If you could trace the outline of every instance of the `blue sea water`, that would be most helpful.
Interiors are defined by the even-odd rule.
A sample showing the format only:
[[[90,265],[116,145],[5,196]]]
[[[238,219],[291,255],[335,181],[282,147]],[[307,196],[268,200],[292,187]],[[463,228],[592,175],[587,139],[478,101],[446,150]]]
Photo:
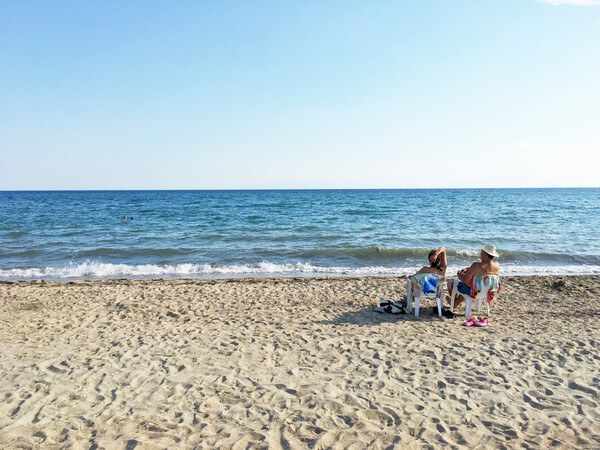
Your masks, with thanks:
[[[477,259],[481,243],[494,243],[500,251],[501,274],[600,274],[600,188],[589,189],[459,189],[437,190],[306,190],[256,191],[70,191],[0,192],[0,280],[211,277],[340,275],[348,276],[409,274],[426,264],[428,250],[444,244],[449,250],[449,274]],[[134,220],[120,220],[124,215]]]

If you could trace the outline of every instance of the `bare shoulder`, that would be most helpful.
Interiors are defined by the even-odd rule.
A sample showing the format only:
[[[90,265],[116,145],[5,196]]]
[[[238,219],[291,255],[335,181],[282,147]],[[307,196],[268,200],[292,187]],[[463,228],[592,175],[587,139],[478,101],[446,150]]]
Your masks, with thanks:
[[[497,275],[498,275],[499,271],[499,263],[496,261],[491,261],[491,273]]]
[[[438,273],[437,269],[435,269],[431,267],[426,266],[422,268],[414,275],[416,275],[428,273]]]
[[[481,262],[475,262],[470,266],[470,270],[479,271],[481,271],[483,267],[483,263]]]
[[[499,265],[497,261],[492,260],[487,263],[480,263],[480,267],[481,267],[478,274],[476,275],[498,275],[499,271]]]
[[[469,269],[468,273],[469,277],[473,277],[478,276],[484,274],[486,269],[485,268],[483,263],[481,262],[474,262]]]

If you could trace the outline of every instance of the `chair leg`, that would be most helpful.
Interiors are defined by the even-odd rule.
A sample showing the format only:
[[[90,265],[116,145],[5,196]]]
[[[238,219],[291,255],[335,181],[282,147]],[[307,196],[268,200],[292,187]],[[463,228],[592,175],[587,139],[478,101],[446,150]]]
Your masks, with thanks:
[[[465,305],[465,317],[470,317],[473,300],[470,296],[469,296],[465,298],[466,307]]]
[[[410,279],[408,279],[407,282],[407,312],[411,312],[412,311],[412,307],[413,297],[412,288]]]
[[[457,293],[457,282],[454,282],[452,286],[451,302],[450,311],[452,311],[453,313],[454,309],[455,297]]]
[[[482,299],[481,297],[477,300],[479,300],[477,312],[479,312],[480,313],[482,309]]]
[[[441,318],[442,316],[443,298],[443,295],[442,297],[436,297],[437,306],[438,310],[439,317]]]
[[[490,303],[487,302],[487,301],[486,299],[487,310],[487,316],[489,319],[490,315]]]
[[[415,317],[417,317],[419,316],[420,300],[420,294],[419,296],[415,296],[414,301],[415,299]]]

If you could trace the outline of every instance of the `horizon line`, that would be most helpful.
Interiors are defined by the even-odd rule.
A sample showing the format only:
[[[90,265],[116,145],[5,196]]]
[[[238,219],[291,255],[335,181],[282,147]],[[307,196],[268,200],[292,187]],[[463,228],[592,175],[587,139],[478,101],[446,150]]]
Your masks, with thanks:
[[[204,188],[194,189],[184,188],[150,189],[139,188],[133,189],[36,189],[0,189],[0,192],[126,192],[130,191],[147,192],[152,192],[185,191],[189,192],[202,191],[214,192],[225,191],[358,191],[395,190],[481,190],[536,189],[599,189],[600,186],[557,186],[553,187],[543,186],[532,186],[528,187],[438,187],[428,188],[424,187],[396,188],[210,188],[208,189]]]

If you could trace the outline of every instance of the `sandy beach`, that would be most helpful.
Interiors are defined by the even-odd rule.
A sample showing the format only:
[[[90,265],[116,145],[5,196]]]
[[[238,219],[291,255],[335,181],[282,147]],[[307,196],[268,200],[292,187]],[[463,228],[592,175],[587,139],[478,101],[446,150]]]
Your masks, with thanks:
[[[214,447],[237,448],[315,448],[525,447],[600,447],[600,276],[503,277],[503,290],[493,304],[490,328],[464,328],[464,309],[452,320],[431,315],[431,303],[422,304],[421,316],[377,314],[371,310],[382,299],[399,300],[405,293],[405,278],[323,278],[61,282],[0,283],[0,448],[175,448]]]

